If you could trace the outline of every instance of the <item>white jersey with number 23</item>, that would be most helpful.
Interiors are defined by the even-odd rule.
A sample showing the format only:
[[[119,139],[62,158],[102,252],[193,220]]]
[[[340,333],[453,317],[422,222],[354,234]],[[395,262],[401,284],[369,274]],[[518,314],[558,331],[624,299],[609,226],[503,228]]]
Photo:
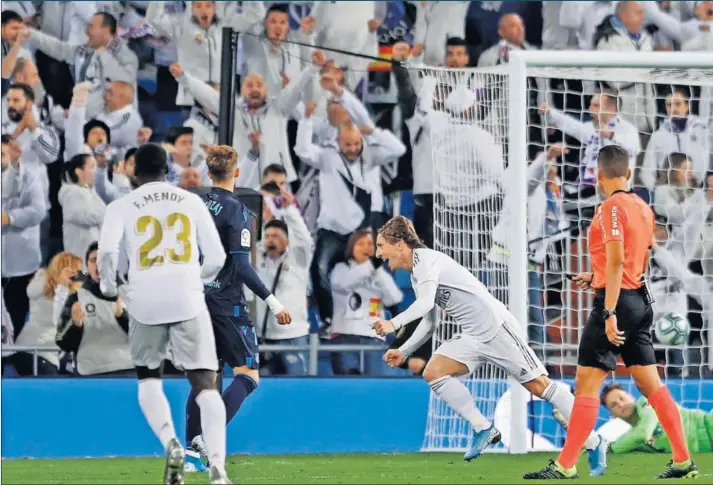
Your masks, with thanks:
[[[109,205],[106,211],[99,242],[98,259],[102,290],[110,294],[115,292],[116,269],[120,249],[126,251],[129,264],[127,296],[127,310],[133,318],[145,325],[164,324],[190,320],[206,309],[202,282],[213,280],[223,266],[226,256],[211,215],[199,196],[164,182],[154,182],[145,184]]]

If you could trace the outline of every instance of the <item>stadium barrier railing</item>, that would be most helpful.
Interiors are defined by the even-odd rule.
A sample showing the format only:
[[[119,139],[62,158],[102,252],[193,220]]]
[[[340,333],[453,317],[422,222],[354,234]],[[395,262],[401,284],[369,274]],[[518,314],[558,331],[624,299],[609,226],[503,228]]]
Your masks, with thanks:
[[[308,376],[318,376],[318,361],[320,352],[359,352],[360,371],[364,374],[365,364],[365,352],[374,351],[385,351],[388,347],[384,345],[329,344],[325,344],[320,341],[319,335],[312,332],[309,336],[309,341],[308,345],[304,345],[294,346],[290,345],[270,344],[260,345],[260,352],[272,352],[276,353],[287,352],[308,352]],[[32,354],[33,358],[33,375],[37,377],[38,369],[38,357],[40,352],[59,352],[58,346],[50,345],[2,345],[2,357],[17,352],[26,352]]]

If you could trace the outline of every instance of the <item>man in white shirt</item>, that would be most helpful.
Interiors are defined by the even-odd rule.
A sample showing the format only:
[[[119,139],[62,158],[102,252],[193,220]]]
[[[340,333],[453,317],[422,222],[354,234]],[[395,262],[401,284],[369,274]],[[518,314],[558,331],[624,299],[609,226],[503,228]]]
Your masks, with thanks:
[[[471,269],[479,267],[491,246],[491,232],[498,219],[502,206],[501,178],[505,168],[503,149],[491,133],[480,127],[478,123],[476,94],[465,84],[458,84],[446,98],[443,110],[433,108],[434,91],[426,93],[424,105],[429,107],[431,134],[431,144],[439,148],[432,163],[440,168],[434,173],[434,192],[444,213],[442,217],[450,217],[449,227],[445,235],[448,247],[454,252],[450,254]]]
[[[32,172],[41,185],[45,196],[49,197],[49,182],[46,165],[55,162],[59,156],[60,140],[55,130],[42,122],[39,116],[39,111],[35,105],[35,95],[31,87],[25,84],[14,84],[10,86],[6,99],[7,118],[2,121],[2,134],[10,135],[19,143],[21,150],[21,164],[27,170]],[[49,198],[45,207],[49,209]]]
[[[249,151],[252,145],[251,137],[259,132],[259,159],[258,170],[254,172],[254,180],[244,180],[241,176],[241,186],[254,187],[258,184],[259,174],[267,166],[276,162],[284,166],[288,174],[288,182],[297,181],[297,175],[290,153],[287,132],[287,120],[300,102],[303,92],[321,66],[326,63],[326,57],[322,51],[314,51],[312,58],[313,64],[304,69],[297,78],[292,80],[287,86],[278,93],[268,92],[265,79],[258,73],[250,73],[244,78],[239,97],[235,101],[235,109],[234,146],[242,156]],[[219,93],[207,84],[185,72],[179,63],[171,65],[171,72],[181,85],[186,87],[200,105],[219,115]]]
[[[307,300],[309,281],[309,269],[313,248],[313,240],[296,204],[295,197],[284,189],[280,194],[267,197],[265,203],[270,205],[273,219],[266,223],[263,230],[262,249],[258,251],[256,268],[261,280],[266,284],[275,296],[289,308],[293,319],[289,326],[280,325],[265,303],[258,299],[257,304],[257,327],[265,343],[285,345],[308,345],[309,323],[308,319]],[[307,352],[286,352],[272,355],[268,362],[267,367],[273,375],[283,371],[288,375],[306,375],[308,369]]]
[[[443,253],[425,248],[416,234],[410,221],[401,215],[390,220],[378,233],[376,256],[387,262],[392,270],[403,269],[411,273],[411,282],[417,297],[410,307],[389,321],[379,320],[373,324],[379,336],[395,332],[408,323],[420,318],[421,322],[412,335],[399,349],[389,349],[383,359],[393,367],[398,367],[436,331],[435,313],[440,309],[450,316],[454,325],[458,327],[455,336],[437,349],[426,366],[423,375],[433,392],[446,402],[454,411],[473,426],[473,444],[463,458],[467,461],[478,458],[489,445],[500,442],[501,434],[477,409],[469,390],[458,378],[472,373],[484,363],[490,363],[501,368],[533,394],[549,402],[569,417],[574,405],[574,397],[566,386],[561,386],[550,380],[544,366],[527,345],[521,325],[502,303],[493,297],[481,282],[465,268]],[[593,431],[586,442],[592,475],[602,475],[606,467],[606,442]]]
[[[550,123],[566,135],[574,137],[581,142],[582,146],[580,157],[579,177],[575,186],[565,183],[565,191],[569,194],[579,193],[581,198],[596,197],[595,191],[597,172],[597,158],[599,151],[602,147],[614,144],[621,145],[630,155],[630,167],[633,173],[636,168],[636,159],[641,149],[638,129],[630,122],[621,118],[618,114],[617,95],[610,91],[605,90],[592,97],[589,109],[592,116],[591,120],[582,122],[555,109],[546,104],[540,105],[540,113],[545,115]]]
[[[347,238],[354,231],[371,225],[371,216],[375,201],[371,194],[380,190],[380,173],[373,169],[395,160],[405,153],[406,149],[402,142],[391,132],[369,126],[356,127],[352,123],[341,128],[336,142],[323,148],[313,143],[312,107],[306,114],[306,118],[299,122],[295,152],[303,162],[319,170],[319,180],[320,212],[318,218],[319,231],[311,270],[313,289],[322,320],[327,325],[332,316],[332,304],[329,274],[336,263],[343,258]]]
[[[98,261],[102,293],[110,297],[117,294],[117,263],[121,252],[125,252],[129,262],[129,280],[126,298],[131,322],[129,336],[132,358],[139,381],[138,397],[140,406],[150,426],[161,442],[167,454],[163,483],[183,483],[185,451],[177,438],[169,405],[162,387],[162,363],[167,357],[170,344],[173,364],[186,371],[200,408],[204,441],[210,453],[211,483],[228,483],[225,470],[226,436],[225,428],[226,410],[221,395],[215,388],[216,373],[218,366],[214,334],[203,291],[203,282],[212,281],[221,269],[226,258],[219,234],[203,201],[196,195],[166,183],[167,154],[160,146],[148,144],[139,148],[135,155],[135,175],[139,188],[107,206],[99,244]]]
[[[133,85],[123,81],[114,81],[106,87],[104,94],[104,111],[94,118],[103,122],[110,128],[112,140],[111,146],[121,157],[128,149],[139,146],[138,135],[143,126],[143,119],[134,106],[135,92]]]

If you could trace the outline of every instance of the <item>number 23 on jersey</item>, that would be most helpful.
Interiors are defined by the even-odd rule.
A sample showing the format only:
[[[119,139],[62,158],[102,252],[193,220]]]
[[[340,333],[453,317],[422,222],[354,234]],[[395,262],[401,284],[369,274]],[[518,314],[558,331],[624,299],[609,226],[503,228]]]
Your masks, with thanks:
[[[170,263],[183,264],[190,262],[193,248],[190,240],[191,230],[191,221],[184,213],[170,213],[163,222],[151,215],[145,215],[137,218],[135,229],[137,234],[142,235],[150,231],[151,235],[139,248],[138,270],[142,270],[164,263],[167,258]],[[162,243],[164,239],[164,228],[168,230],[176,229],[175,239],[180,248],[170,247],[164,250],[162,254],[151,255]]]

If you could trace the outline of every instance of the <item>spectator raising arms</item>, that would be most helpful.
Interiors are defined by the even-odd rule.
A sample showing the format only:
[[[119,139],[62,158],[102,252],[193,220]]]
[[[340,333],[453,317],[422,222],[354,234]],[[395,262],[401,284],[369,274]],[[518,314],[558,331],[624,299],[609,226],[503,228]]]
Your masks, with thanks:
[[[368,126],[358,127],[352,124],[343,125],[339,131],[336,142],[323,147],[313,144],[313,124],[311,117],[315,103],[310,103],[305,119],[299,122],[295,151],[303,162],[319,170],[319,186],[320,210],[317,222],[319,229],[311,271],[313,291],[318,304],[321,319],[327,326],[332,314],[332,306],[329,274],[336,263],[342,260],[349,235],[357,229],[368,227],[372,224],[371,213],[375,205],[372,194],[381,190],[378,167],[397,159],[405,153],[406,147],[392,132]]]
[[[302,71],[300,75],[279,93],[269,93],[263,77],[256,73],[250,73],[244,78],[240,96],[235,101],[235,120],[234,145],[239,153],[246,154],[252,146],[250,135],[260,132],[259,155],[259,171],[255,174],[255,178],[270,164],[279,163],[287,170],[289,183],[298,179],[291,158],[286,128],[288,119],[300,101],[304,90],[313,77],[326,62],[326,56],[320,51],[314,51],[312,58],[313,64]],[[185,72],[180,64],[172,64],[171,72],[181,85],[186,87],[201,105],[219,114],[219,93],[205,83]],[[258,184],[257,179],[244,183],[248,187],[254,187]]]
[[[202,82],[216,84],[220,82],[220,65],[223,27],[231,27],[238,31],[246,31],[254,24],[262,20],[264,9],[262,2],[244,2],[242,15],[237,13],[238,4],[231,2],[225,10],[222,17],[216,16],[216,1],[192,1],[190,8],[180,17],[172,16],[166,10],[166,1],[154,1],[149,3],[146,15],[147,21],[154,29],[174,42],[177,49],[178,61],[185,69],[187,74]],[[192,106],[194,102],[192,94],[186,85],[178,93],[176,104],[184,106]]]
[[[63,61],[73,66],[75,82],[82,82],[87,81],[91,84],[87,109],[87,117],[91,119],[102,111],[104,91],[110,82],[117,81],[123,81],[133,86],[136,82],[138,63],[137,57],[121,39],[117,37],[117,21],[113,16],[107,13],[101,12],[93,15],[87,27],[87,43],[82,45],[62,41],[35,29],[30,29],[31,39],[38,49],[57,60]]]

